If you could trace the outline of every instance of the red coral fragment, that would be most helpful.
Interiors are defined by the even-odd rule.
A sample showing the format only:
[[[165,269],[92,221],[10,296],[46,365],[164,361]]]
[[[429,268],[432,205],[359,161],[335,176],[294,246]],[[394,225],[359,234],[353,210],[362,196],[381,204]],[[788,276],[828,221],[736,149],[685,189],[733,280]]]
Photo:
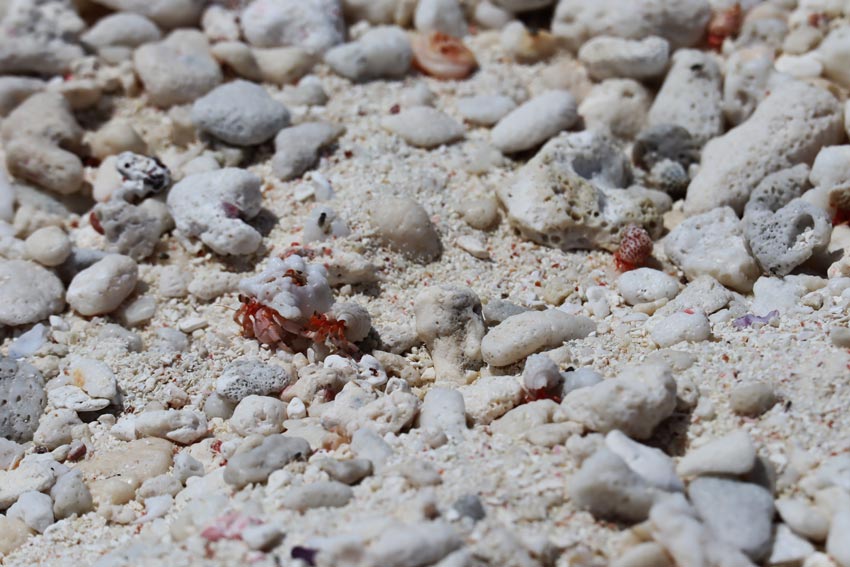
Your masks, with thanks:
[[[623,230],[620,245],[614,256],[615,264],[618,270],[623,272],[632,270],[644,265],[647,259],[651,256],[653,249],[653,241],[649,234],[644,228],[633,225],[629,225]]]

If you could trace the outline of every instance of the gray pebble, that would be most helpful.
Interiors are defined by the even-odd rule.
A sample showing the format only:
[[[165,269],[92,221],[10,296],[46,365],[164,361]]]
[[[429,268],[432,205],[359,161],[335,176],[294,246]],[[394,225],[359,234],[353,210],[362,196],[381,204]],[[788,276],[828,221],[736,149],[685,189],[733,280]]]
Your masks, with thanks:
[[[290,461],[306,458],[311,452],[309,443],[302,438],[277,435],[269,435],[257,446],[235,455],[229,459],[224,471],[224,481],[238,488],[242,488],[248,484],[265,482],[271,473],[286,466]]]
[[[691,482],[688,488],[688,495],[697,511],[704,521],[720,539],[739,549],[755,561],[761,560],[770,552],[772,535],[772,520],[774,513],[773,497],[768,491],[757,485],[724,478],[701,477]]]
[[[345,484],[335,481],[318,481],[313,483],[291,488],[281,497],[281,505],[285,508],[303,512],[312,508],[340,507],[345,506],[353,497],[353,490]]]
[[[730,393],[730,405],[733,411],[737,414],[747,416],[756,417],[768,411],[777,401],[773,387],[766,383],[762,382],[751,382],[740,384],[733,387]]]
[[[500,299],[494,299],[484,304],[482,311],[483,316],[488,326],[497,325],[509,317],[528,311],[528,309],[506,300]]]
[[[65,307],[64,287],[58,277],[46,269],[32,262],[21,260],[0,261],[0,325],[15,326],[38,322],[60,312]]]
[[[179,330],[167,327],[163,327],[155,330],[157,341],[152,345],[151,350],[163,352],[185,352],[189,347],[189,340],[187,336]]]
[[[688,171],[679,163],[668,159],[664,159],[653,166],[645,180],[646,184],[649,188],[664,192],[677,200],[684,197],[690,178]]]
[[[372,462],[366,459],[356,459],[340,460],[332,458],[322,458],[317,463],[320,469],[325,472],[334,480],[349,485],[355,485],[373,473],[373,467]]]
[[[17,362],[7,358],[0,358],[0,437],[21,443],[30,441],[38,427],[40,417],[44,409],[46,402],[44,390],[44,380],[41,373],[34,367],[24,362]]]
[[[113,323],[106,323],[98,334],[98,340],[106,340],[115,339],[121,341],[126,347],[129,352],[141,352],[143,348],[143,343],[140,335],[125,328],[120,325]]]
[[[369,547],[366,564],[388,567],[423,567],[427,565],[442,565],[441,560],[452,552],[463,546],[463,540],[450,525],[443,521],[421,521],[414,524],[403,524],[396,522],[383,531]]]
[[[240,146],[250,146],[262,143],[270,139],[290,122],[290,116],[286,107],[270,97],[264,88],[258,84],[242,80],[237,80],[217,87],[194,102],[191,115],[193,123],[200,129],[225,142]]]
[[[796,198],[800,197],[810,188],[809,179],[810,169],[807,164],[803,163],[790,168],[780,170],[765,177],[753,190],[745,207],[745,218],[749,213],[763,211],[776,212]]]
[[[841,348],[850,348],[850,328],[836,326],[831,328],[829,334],[832,344]]]
[[[393,450],[386,441],[371,429],[363,427],[357,430],[352,436],[350,447],[352,452],[359,458],[366,459],[372,462],[374,469],[379,471],[393,454]]]
[[[750,210],[744,218],[744,230],[753,255],[766,272],[778,276],[784,276],[816,254],[825,250],[829,244],[832,232],[832,222],[826,211],[801,199],[795,199],[774,213],[767,210],[758,211]]]
[[[110,251],[128,256],[137,261],[141,261],[151,255],[159,241],[162,230],[159,218],[148,212],[143,207],[130,204],[120,199],[113,199],[105,203],[101,203],[95,206],[91,213],[96,217],[105,237],[110,243]]]
[[[671,160],[682,165],[686,170],[691,164],[699,162],[699,146],[686,128],[675,124],[665,123],[660,123],[647,128],[638,135],[632,147],[632,159],[636,166],[649,170],[658,163],[667,160]]]
[[[216,383],[216,392],[225,399],[234,402],[238,402],[250,395],[266,396],[279,393],[290,384],[291,378],[288,373],[283,367],[264,363],[258,360],[248,359],[234,361],[227,365]]]
[[[319,153],[321,149],[331,144],[345,132],[345,127],[334,123],[317,121],[304,123],[281,130],[275,137],[275,147],[276,151],[271,162],[273,173],[283,180],[289,180],[300,176],[308,170],[316,165],[319,159]]]
[[[474,494],[467,494],[460,497],[452,504],[452,508],[462,517],[467,517],[475,521],[483,520],[486,515],[486,512],[479,497]]]

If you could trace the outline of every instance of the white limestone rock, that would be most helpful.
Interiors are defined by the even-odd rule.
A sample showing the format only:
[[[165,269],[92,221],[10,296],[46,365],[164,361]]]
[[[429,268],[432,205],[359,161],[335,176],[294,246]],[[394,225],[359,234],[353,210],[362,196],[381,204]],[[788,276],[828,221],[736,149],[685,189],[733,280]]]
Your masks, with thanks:
[[[479,378],[474,384],[460,387],[458,390],[462,395],[467,416],[473,423],[485,425],[500,417],[515,407],[521,402],[523,390],[519,380],[512,376],[487,376]]]
[[[383,244],[415,260],[427,263],[436,260],[442,254],[442,246],[439,235],[426,210],[417,202],[412,199],[404,197],[382,197],[381,202],[381,207],[372,208],[370,212],[370,220]]]
[[[622,520],[632,522],[638,522],[646,519],[654,502],[664,493],[653,487],[649,482],[636,472],[629,468],[625,461],[607,448],[602,448],[584,461],[579,471],[572,476],[568,484],[568,491],[572,501],[579,507],[589,510],[597,519]]]
[[[576,99],[566,90],[551,90],[531,99],[509,113],[497,123],[491,132],[491,143],[503,153],[514,153],[535,148],[574,124],[578,117]]]
[[[740,550],[755,561],[763,560],[770,553],[772,537],[772,520],[774,513],[773,498],[769,491],[758,485],[724,478],[700,477],[691,482],[688,488],[688,495],[696,510],[705,523],[716,534],[719,539]]]
[[[484,337],[481,344],[482,359],[488,364],[495,366],[507,366],[521,360],[529,355],[542,350],[557,347],[570,340],[584,338],[596,330],[596,325],[586,317],[570,315],[556,308],[543,311],[528,311],[509,317],[493,328]]]
[[[585,248],[599,248],[614,251],[619,247],[621,230],[631,224],[644,227],[653,238],[659,237],[662,229],[661,215],[669,204],[669,196],[659,200],[660,193],[634,186],[626,190],[632,174],[626,155],[603,135],[592,130],[561,135],[548,142],[530,161],[520,168],[511,182],[498,184],[497,193],[507,210],[509,221],[524,237],[539,243],[565,250]]]
[[[155,105],[165,107],[193,102],[221,83],[223,76],[218,64],[210,53],[208,41],[202,32],[195,30],[176,30],[162,41],[141,45],[134,53],[133,59],[136,70],[144,86],[149,99]]]
[[[604,380],[593,386],[578,389],[569,393],[561,403],[564,414],[567,418],[582,424],[589,430],[604,433],[618,429],[630,437],[637,439],[649,438],[657,425],[675,411],[677,386],[668,367],[657,364],[648,364],[628,368],[622,371],[618,377]]]
[[[132,258],[118,254],[109,254],[89,267],[79,272],[73,279],[68,287],[67,294],[67,301],[74,310],[83,315],[90,316],[106,314],[113,311],[134,291],[138,278],[138,265]]]
[[[576,51],[589,39],[602,35],[638,40],[651,36],[660,36],[670,43],[671,51],[683,47],[694,46],[702,39],[711,14],[709,0],[684,0],[672,3],[661,0],[639,0],[625,4],[618,0],[598,0],[592,3],[581,0],[559,0],[552,23],[552,32],[562,38],[571,50]]]
[[[260,178],[248,171],[237,168],[225,168],[221,170],[190,175],[175,185],[168,194],[167,203],[178,230],[186,236],[198,238],[214,252],[224,255],[241,255],[254,253],[261,244],[262,237],[258,231],[243,220],[253,218],[260,212],[262,199]]]
[[[457,103],[458,111],[464,119],[474,124],[484,126],[492,126],[498,122],[517,107],[516,102],[508,96],[492,94],[494,95],[477,95],[458,99]]]
[[[721,283],[737,291],[748,293],[761,272],[750,252],[743,234],[743,227],[733,209],[725,206],[687,219],[672,230],[665,240],[664,249],[669,258],[681,268],[690,281],[702,275],[710,275]]]
[[[710,52],[689,49],[677,51],[672,58],[672,65],[653,103],[648,119],[650,125],[671,124],[680,126],[689,131],[695,141],[702,145],[723,132],[722,94],[721,90],[722,78],[720,68],[714,56]]]
[[[718,474],[719,475],[743,475],[750,471],[756,463],[756,449],[748,433],[742,430],[737,430],[690,451],[681,459],[677,467],[677,472],[684,477]]]
[[[587,66],[590,76],[597,80],[612,78],[627,78],[639,80],[651,79],[660,76],[666,69],[669,58],[670,46],[664,38],[653,36],[634,40],[610,36],[598,36],[584,43],[578,53],[579,60]]]
[[[605,443],[607,448],[622,459],[630,469],[639,475],[651,485],[667,492],[683,491],[684,485],[677,475],[676,466],[672,458],[659,449],[641,444],[632,440],[619,430],[612,430],[605,436]]]
[[[400,137],[409,144],[416,147],[429,149],[454,142],[463,138],[465,134],[465,128],[452,118],[443,112],[427,106],[417,106],[403,110],[399,114],[385,116],[381,121],[381,127]]]
[[[585,97],[578,109],[578,113],[584,120],[587,130],[599,130],[620,139],[632,139],[642,130],[645,124],[652,97],[644,86],[632,79],[613,78],[605,80],[593,87]]]
[[[839,143],[843,137],[842,107],[828,90],[797,81],[791,81],[778,86],[759,105],[747,121],[707,144],[703,151],[700,170],[689,185],[685,205],[685,213],[693,215],[727,205],[740,215],[754,188],[768,175],[801,163],[811,164],[821,148]]]
[[[325,54],[325,61],[336,73],[353,81],[365,81],[377,79],[401,79],[409,72],[413,58],[411,43],[403,29],[395,26],[382,26],[371,29],[355,41],[334,47]]]
[[[655,321],[651,333],[652,340],[659,346],[663,348],[669,347],[684,341],[689,342],[701,342],[709,339],[711,335],[711,328],[709,319],[705,314],[699,311],[688,312],[681,311]]]
[[[256,0],[244,9],[240,18],[244,35],[251,44],[257,47],[270,47],[293,46],[300,47],[313,52],[322,52],[343,41],[345,35],[342,6],[339,0]]]
[[[472,290],[455,286],[431,286],[422,291],[416,298],[414,305],[417,334],[427,347],[433,361],[437,379],[460,383],[466,383],[466,372],[477,370],[482,366],[481,342],[485,334],[485,328],[480,300]]]
[[[644,267],[628,271],[619,276],[617,284],[620,293],[628,304],[635,305],[642,303],[652,302],[662,299],[672,300],[680,291],[680,285],[677,279],[659,270]]]
[[[65,305],[64,286],[56,275],[35,263],[23,260],[0,260],[0,325],[15,326],[38,322],[62,311]]]

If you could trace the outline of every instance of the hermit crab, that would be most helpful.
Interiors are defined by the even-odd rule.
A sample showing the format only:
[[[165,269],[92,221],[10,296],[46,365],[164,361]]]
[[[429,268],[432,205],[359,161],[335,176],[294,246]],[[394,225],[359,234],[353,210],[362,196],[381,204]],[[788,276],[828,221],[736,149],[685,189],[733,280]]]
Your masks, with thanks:
[[[234,321],[242,328],[242,334],[270,347],[302,352],[310,347],[327,352],[340,352],[354,356],[360,352],[354,343],[364,339],[372,325],[368,312],[356,304],[345,303],[335,304],[324,267],[318,264],[308,264],[300,254],[294,253],[271,259],[265,269],[256,276],[242,280],[239,284],[241,305],[234,315]]]

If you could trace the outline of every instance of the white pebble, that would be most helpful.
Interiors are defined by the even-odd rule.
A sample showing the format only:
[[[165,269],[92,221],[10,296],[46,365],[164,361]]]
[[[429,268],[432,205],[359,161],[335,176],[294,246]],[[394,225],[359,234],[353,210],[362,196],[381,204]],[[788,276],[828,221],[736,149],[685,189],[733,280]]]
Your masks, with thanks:
[[[509,97],[501,95],[477,95],[469,97],[462,98],[457,101],[458,112],[463,116],[463,118],[473,124],[485,126],[492,126],[516,108],[516,103]]]
[[[74,310],[83,315],[88,316],[105,314],[113,311],[134,291],[138,277],[138,267],[135,261],[126,256],[115,254],[109,254],[91,266],[79,272],[72,280],[67,291],[67,301]]]
[[[495,147],[504,153],[514,153],[535,148],[562,131],[572,126],[578,117],[576,100],[568,91],[554,90],[542,94],[530,100],[512,111],[499,121],[491,132],[491,141]]]
[[[683,341],[692,342],[699,342],[707,340],[711,335],[711,327],[707,316],[698,310],[691,313],[681,311],[656,322],[651,334],[653,341],[661,347],[669,347]]]
[[[381,121],[381,126],[392,133],[397,135],[410,145],[428,149],[456,141],[464,137],[465,131],[464,127],[449,116],[441,111],[425,106],[419,106],[403,110],[397,114],[384,117]]]
[[[66,233],[59,227],[52,226],[39,229],[32,233],[25,241],[25,247],[28,257],[44,266],[50,267],[59,265],[67,259],[71,252],[71,243]]]
[[[623,273],[618,279],[617,283],[620,293],[627,303],[631,305],[656,301],[660,299],[673,299],[679,292],[680,286],[676,278],[658,270],[650,268],[640,268]]]
[[[269,435],[283,432],[283,422],[286,417],[287,408],[286,404],[278,399],[267,396],[250,395],[241,400],[236,407],[230,420],[230,424],[236,432],[244,436],[253,435]]]

